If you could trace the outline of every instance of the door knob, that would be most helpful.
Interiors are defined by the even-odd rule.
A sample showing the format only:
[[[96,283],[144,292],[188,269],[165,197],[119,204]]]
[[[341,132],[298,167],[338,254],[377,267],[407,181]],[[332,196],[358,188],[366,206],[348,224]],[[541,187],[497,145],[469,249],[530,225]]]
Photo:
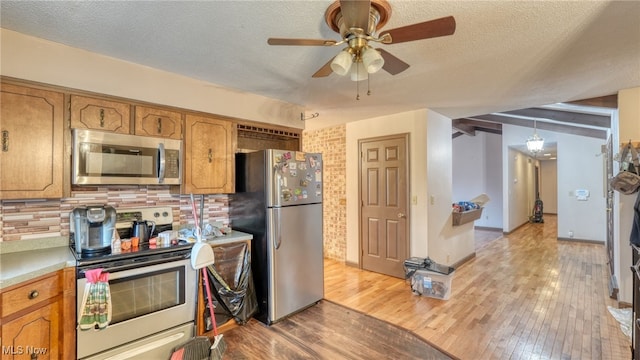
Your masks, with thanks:
[[[406,214],[402,213],[398,213],[398,217],[399,219],[404,218],[406,218]]]

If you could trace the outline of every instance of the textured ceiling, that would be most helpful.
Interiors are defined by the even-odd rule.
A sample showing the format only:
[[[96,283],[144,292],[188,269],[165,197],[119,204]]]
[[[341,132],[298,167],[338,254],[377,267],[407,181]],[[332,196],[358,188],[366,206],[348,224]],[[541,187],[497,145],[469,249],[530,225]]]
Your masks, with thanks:
[[[360,100],[356,100],[356,83],[333,74],[325,78],[311,78],[312,74],[334,56],[343,47],[268,46],[267,37],[340,39],[324,22],[324,12],[332,1],[89,1],[77,2],[55,1],[0,1],[0,27],[151,67],[203,80],[232,89],[266,96],[305,106],[310,111],[321,115],[309,122],[312,128],[422,108],[430,108],[452,118],[458,118],[613,94],[622,89],[640,86],[640,1],[390,1],[393,14],[383,30],[451,15],[456,18],[456,34],[446,37],[380,46],[412,66],[406,71],[394,76],[382,71],[371,76],[371,95],[367,97],[366,82],[359,82]]]

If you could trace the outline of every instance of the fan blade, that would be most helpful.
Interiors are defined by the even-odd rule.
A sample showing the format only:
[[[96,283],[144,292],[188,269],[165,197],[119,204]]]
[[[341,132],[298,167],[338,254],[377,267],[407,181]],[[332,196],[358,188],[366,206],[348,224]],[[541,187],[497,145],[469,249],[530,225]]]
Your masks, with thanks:
[[[309,46],[332,46],[337,44],[337,41],[333,40],[315,39],[303,39],[281,38],[268,38],[268,45],[291,45],[298,46],[296,45]]]
[[[452,16],[442,18],[397,28],[382,32],[379,37],[381,38],[386,34],[392,35],[392,44],[437,37],[451,35],[455,32],[456,25],[454,17]]]
[[[359,28],[365,31],[367,31],[369,23],[370,5],[370,0],[340,0],[340,11],[342,15],[343,21],[347,29],[354,28]]]
[[[378,48],[377,51],[379,51],[384,60],[383,69],[392,75],[395,75],[406,70],[410,65],[401,60],[395,56],[386,51],[382,49]]]
[[[332,58],[315,73],[311,76],[314,78],[320,77],[324,77],[328,76],[333,72],[331,68],[331,64],[333,60],[333,58]]]

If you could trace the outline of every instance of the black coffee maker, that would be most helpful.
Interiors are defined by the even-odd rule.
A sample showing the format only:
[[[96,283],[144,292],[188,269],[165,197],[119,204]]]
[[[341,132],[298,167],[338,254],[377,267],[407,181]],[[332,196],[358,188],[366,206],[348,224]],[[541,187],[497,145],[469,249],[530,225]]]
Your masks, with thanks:
[[[116,212],[113,207],[106,205],[92,205],[85,207],[75,208],[70,214],[71,229],[73,233],[73,238],[75,242],[75,249],[76,253],[88,256],[94,256],[107,254],[111,253],[111,245],[116,222]]]

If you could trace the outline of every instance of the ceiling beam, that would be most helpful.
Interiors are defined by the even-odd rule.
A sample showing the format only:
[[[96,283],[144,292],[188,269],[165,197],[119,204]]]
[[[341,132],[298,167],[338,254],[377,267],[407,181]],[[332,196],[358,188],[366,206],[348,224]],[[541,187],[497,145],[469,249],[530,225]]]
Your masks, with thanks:
[[[617,94],[612,94],[614,95],[609,95],[605,96],[592,98],[573,101],[563,102],[567,104],[586,106],[599,107],[617,109],[618,107],[618,98]]]
[[[456,124],[463,126],[472,126],[478,130],[482,129],[501,130],[503,126],[499,123],[483,121],[479,121],[474,119],[466,118],[462,118],[453,120],[454,128]]]
[[[539,122],[535,125],[538,129],[576,135],[596,138],[605,140],[607,137],[607,131],[603,130],[580,127],[568,125],[544,122]],[[489,121],[504,124],[533,128],[533,122],[532,120],[509,116],[507,115],[488,114],[484,115],[474,116],[470,119]]]
[[[591,126],[606,128],[611,128],[611,121],[610,116],[580,113],[550,109],[538,108],[527,108],[525,109],[501,112],[503,114],[507,114],[527,117],[553,120],[567,123]]]
[[[461,121],[463,119],[454,119],[452,122],[452,126],[453,128],[458,130],[464,134],[471,136],[475,136],[475,128],[473,125],[465,123]]]

